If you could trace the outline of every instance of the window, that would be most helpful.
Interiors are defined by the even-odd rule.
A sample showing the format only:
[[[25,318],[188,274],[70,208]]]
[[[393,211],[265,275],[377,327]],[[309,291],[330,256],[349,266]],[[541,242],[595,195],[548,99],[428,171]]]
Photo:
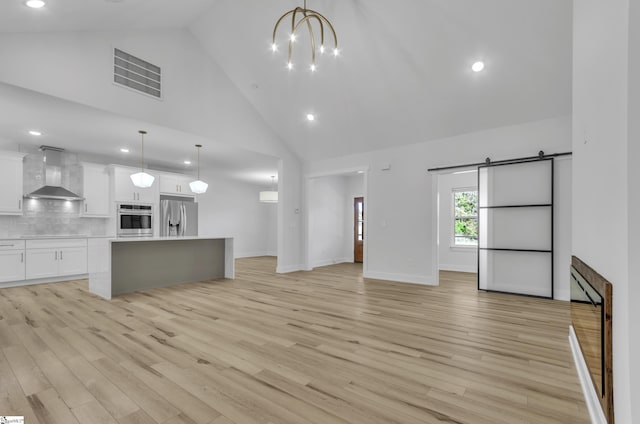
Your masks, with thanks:
[[[454,246],[477,246],[478,242],[478,223],[477,200],[477,190],[463,189],[453,191],[454,211]]]

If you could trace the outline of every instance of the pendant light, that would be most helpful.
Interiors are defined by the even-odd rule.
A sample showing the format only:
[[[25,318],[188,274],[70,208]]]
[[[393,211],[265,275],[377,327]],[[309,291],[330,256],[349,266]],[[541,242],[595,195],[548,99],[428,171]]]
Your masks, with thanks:
[[[190,182],[189,185],[192,192],[197,194],[201,194],[207,192],[208,184],[200,179],[200,149],[203,145],[197,144],[195,146],[197,149],[197,180]]]
[[[137,173],[130,175],[130,177],[135,187],[146,188],[151,187],[155,179],[155,177],[145,172],[144,171],[144,135],[148,133],[142,129],[138,131],[141,135],[141,171]]]
[[[271,176],[272,182],[272,186],[270,191],[261,191],[259,194],[259,201],[265,203],[277,203],[278,201],[278,192],[275,188],[275,176]]]

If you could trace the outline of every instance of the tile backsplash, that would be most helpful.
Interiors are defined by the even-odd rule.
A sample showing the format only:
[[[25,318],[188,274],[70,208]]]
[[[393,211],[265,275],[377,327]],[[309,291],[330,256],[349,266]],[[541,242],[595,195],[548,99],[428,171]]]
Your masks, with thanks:
[[[84,218],[80,216],[81,201],[71,201],[47,199],[24,199],[23,216],[0,216],[0,237],[12,237],[42,235],[103,235],[107,234],[108,219],[94,218]],[[29,193],[44,185],[44,178],[42,162],[42,154],[38,149],[26,156],[23,163],[24,193]],[[62,185],[71,191],[82,195],[82,171],[75,154],[63,153]]]

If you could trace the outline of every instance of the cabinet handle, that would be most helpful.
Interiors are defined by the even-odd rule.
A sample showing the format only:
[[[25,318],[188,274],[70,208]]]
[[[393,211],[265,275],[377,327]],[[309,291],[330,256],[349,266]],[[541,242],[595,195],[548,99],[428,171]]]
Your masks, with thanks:
[[[60,260],[63,260],[63,253],[64,252],[60,251]]]
[[[180,186],[176,185],[176,192],[180,190],[179,189],[178,187]]]
[[[87,211],[87,204],[85,203],[84,207],[85,205],[85,214]]]
[[[22,202],[20,198],[18,201],[18,209],[21,210],[22,208]]]
[[[24,253],[21,253],[21,263],[25,262],[24,261]]]

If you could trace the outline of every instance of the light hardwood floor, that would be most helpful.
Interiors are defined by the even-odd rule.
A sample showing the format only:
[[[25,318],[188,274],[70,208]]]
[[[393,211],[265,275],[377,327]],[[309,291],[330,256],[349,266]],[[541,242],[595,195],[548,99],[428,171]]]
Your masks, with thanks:
[[[568,303],[476,291],[475,280],[464,274],[443,272],[440,288],[362,279],[360,265],[344,264],[320,268],[315,271],[276,275],[274,258],[254,258],[237,260],[237,279],[197,283],[121,296],[109,302],[88,294],[86,280],[0,290],[0,415],[25,415],[27,423],[211,424],[292,423],[416,423],[588,423],[588,417],[568,346]]]

